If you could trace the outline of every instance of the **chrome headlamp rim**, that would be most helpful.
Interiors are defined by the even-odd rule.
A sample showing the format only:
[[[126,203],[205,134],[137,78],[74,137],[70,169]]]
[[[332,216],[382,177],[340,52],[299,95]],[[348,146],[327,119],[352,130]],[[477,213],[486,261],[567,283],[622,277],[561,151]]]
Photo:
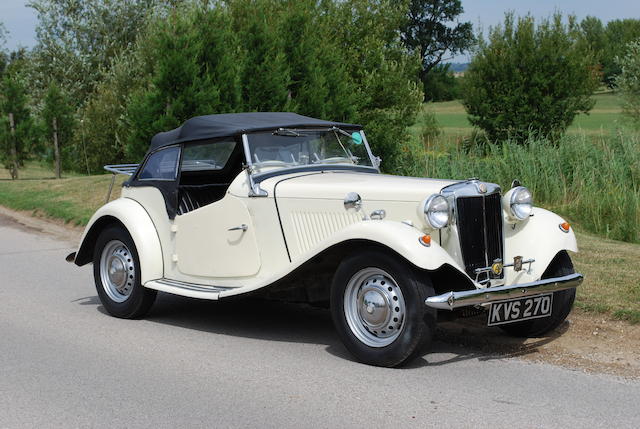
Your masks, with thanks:
[[[440,194],[433,194],[426,199],[423,206],[423,213],[426,221],[429,226],[434,229],[440,229],[444,228],[449,225],[451,218],[451,211],[450,207],[449,202],[446,197]],[[437,213],[446,213],[446,219],[437,221],[439,220],[433,218],[433,213],[435,213],[432,209],[435,205],[440,203],[444,203],[446,207],[446,210],[439,210]]]
[[[510,205],[509,205],[511,214],[515,219],[520,220],[524,220],[528,218],[531,214],[533,209],[533,199],[532,192],[527,188],[523,186],[518,186],[513,188],[510,199]],[[518,196],[523,192],[527,192],[529,195],[527,200],[523,201],[517,201]],[[518,210],[522,208],[526,209],[524,211]]]

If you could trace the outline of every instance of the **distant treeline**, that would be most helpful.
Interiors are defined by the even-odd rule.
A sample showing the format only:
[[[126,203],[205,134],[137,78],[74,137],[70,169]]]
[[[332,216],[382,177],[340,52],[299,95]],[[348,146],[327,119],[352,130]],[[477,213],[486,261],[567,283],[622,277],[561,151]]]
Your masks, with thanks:
[[[420,140],[409,133],[424,100],[445,100],[472,93],[484,104],[483,90],[499,94],[516,85],[508,81],[520,65],[512,60],[497,80],[484,79],[500,91],[478,85],[459,90],[469,70],[479,70],[480,59],[474,59],[462,79],[452,77],[459,65],[441,64],[445,58],[468,51],[473,45],[490,53],[495,40],[480,43],[469,22],[457,22],[463,10],[460,0],[188,0],[35,0],[28,3],[38,13],[37,44],[33,49],[8,52],[2,49],[4,33],[0,25],[0,160],[17,175],[26,158],[59,159],[63,168],[90,173],[99,172],[103,164],[139,161],[154,134],[180,125],[184,120],[197,115],[227,112],[289,110],[316,117],[364,124],[375,152],[383,158],[383,168],[388,172],[413,173],[424,155]],[[610,21],[606,26],[594,17],[578,23],[569,16],[570,25],[556,29],[570,58],[583,60],[557,64],[564,52],[554,52],[549,56],[539,55],[539,44],[530,44],[532,63],[541,70],[582,70],[571,76],[545,74],[547,89],[523,87],[527,97],[512,94],[510,99],[535,100],[542,93],[551,112],[562,112],[563,124],[577,112],[588,108],[587,103],[565,103],[577,91],[582,98],[590,86],[574,89],[587,64],[589,73],[613,85],[621,69],[615,55],[623,54],[627,41],[640,37],[640,20]],[[495,108],[508,108],[498,100],[490,109],[466,104],[473,117],[502,114]],[[537,127],[541,118],[531,116],[532,123]],[[489,62],[481,70],[492,70]],[[567,81],[564,86],[549,83]]]

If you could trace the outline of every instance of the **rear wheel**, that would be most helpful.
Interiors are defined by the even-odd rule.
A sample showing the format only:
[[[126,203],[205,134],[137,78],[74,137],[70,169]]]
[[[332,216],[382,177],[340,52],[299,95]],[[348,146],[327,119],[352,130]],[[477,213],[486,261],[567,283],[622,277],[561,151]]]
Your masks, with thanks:
[[[392,256],[379,252],[367,252],[352,257],[342,262],[335,274],[331,292],[331,309],[333,320],[339,335],[348,350],[361,362],[373,365],[391,367],[398,366],[413,358],[430,343],[435,327],[435,311],[425,306],[424,302],[427,297],[435,294],[427,276],[420,274],[407,263]]]
[[[122,227],[114,225],[104,229],[98,237],[94,251],[93,263],[95,284],[98,295],[103,306],[111,315],[121,318],[138,318],[147,313],[156,298],[156,291],[142,286],[140,280],[140,265],[136,247],[128,232]]]
[[[501,326],[504,331],[510,335],[518,337],[536,337],[541,336],[556,328],[566,319],[572,308],[575,298],[576,290],[573,288],[553,293],[552,314],[548,317],[538,319],[534,319]],[[543,275],[542,279],[564,276],[575,273],[574,267],[570,258],[566,251],[561,251],[553,260]]]

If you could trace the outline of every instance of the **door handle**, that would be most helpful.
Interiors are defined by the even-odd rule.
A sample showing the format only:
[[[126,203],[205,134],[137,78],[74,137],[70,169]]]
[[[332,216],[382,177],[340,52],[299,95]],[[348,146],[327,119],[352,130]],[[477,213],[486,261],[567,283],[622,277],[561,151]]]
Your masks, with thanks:
[[[234,227],[228,229],[228,231],[234,231],[241,230],[244,232],[246,232],[248,228],[249,227],[245,224],[242,224],[242,225]]]

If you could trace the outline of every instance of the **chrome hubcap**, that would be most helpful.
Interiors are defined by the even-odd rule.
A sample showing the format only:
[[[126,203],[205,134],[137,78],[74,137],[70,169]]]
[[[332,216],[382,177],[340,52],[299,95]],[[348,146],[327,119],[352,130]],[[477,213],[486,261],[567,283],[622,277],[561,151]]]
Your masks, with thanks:
[[[133,289],[135,282],[135,267],[133,257],[130,251],[125,244],[118,240],[112,240],[105,245],[102,252],[100,264],[100,274],[103,287],[108,296],[115,302],[124,302],[130,295]]]
[[[347,284],[344,299],[344,309],[347,322],[353,334],[366,345],[373,347],[384,347],[393,342],[400,334],[403,328],[406,309],[404,299],[401,291],[394,279],[386,272],[378,268],[371,267],[363,269],[354,275]]]

